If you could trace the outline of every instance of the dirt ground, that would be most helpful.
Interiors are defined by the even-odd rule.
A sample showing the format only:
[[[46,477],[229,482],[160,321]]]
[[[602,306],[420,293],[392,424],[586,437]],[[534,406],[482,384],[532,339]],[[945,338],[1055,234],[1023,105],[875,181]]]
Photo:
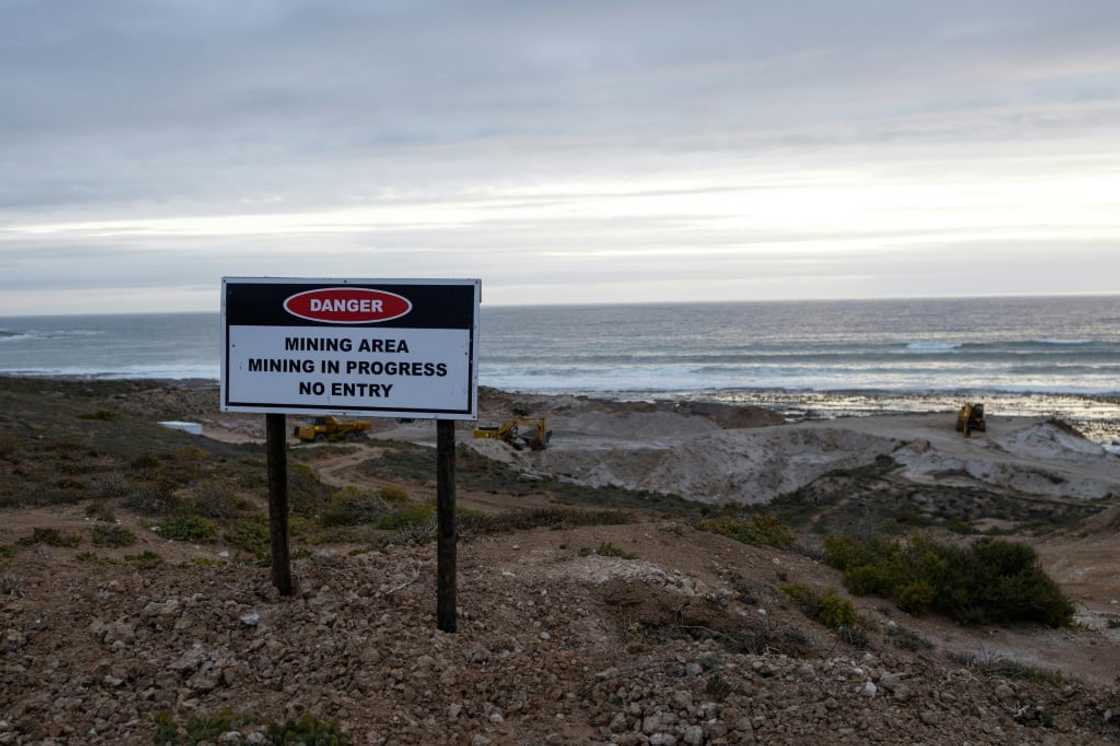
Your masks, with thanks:
[[[769,507],[795,525],[800,550],[751,545],[696,528],[708,505],[552,470],[544,457],[461,436],[461,511],[499,521],[463,534],[459,556],[459,630],[451,635],[434,630],[435,551],[421,522],[406,540],[384,542],[390,532],[349,525],[333,530],[308,511],[294,517],[296,597],[277,597],[265,563],[234,538],[263,511],[259,418],[217,414],[205,387],[61,385],[43,409],[43,382],[0,391],[0,620],[0,744],[266,743],[270,727],[304,716],[343,730],[355,744],[966,744],[1099,744],[1120,742],[1120,565],[1116,495],[1091,491],[1113,479],[1112,463],[1084,442],[1044,420],[995,421],[986,437],[965,442],[938,418],[920,417],[786,425],[757,410],[598,402],[573,396],[529,401],[553,420],[555,453],[618,454],[680,450],[729,439],[737,448],[776,447],[783,457],[747,462],[800,475]],[[848,596],[838,574],[811,549],[832,516],[899,508],[936,535],[964,542],[988,529],[1037,547],[1044,567],[1078,606],[1071,627],[965,627],[935,615],[910,616],[882,598]],[[292,447],[293,474],[307,472],[298,497],[325,512],[338,494],[377,495],[384,488],[402,489],[413,512],[431,504],[435,483],[426,475],[428,424],[379,422],[370,442]],[[162,536],[169,517],[136,512],[133,492],[162,486],[192,505],[206,506],[218,531],[196,541]],[[845,635],[811,620],[782,588],[792,582],[849,599],[860,615],[860,635]],[[149,426],[154,418],[201,420],[207,436],[199,439]],[[92,545],[94,527],[111,525],[130,531],[136,542],[125,546]],[[483,415],[500,420],[521,398],[488,391]],[[559,515],[538,529],[502,526],[503,516]],[[31,540],[46,528],[81,540],[76,547]],[[929,506],[952,498],[966,503],[950,516]],[[229,496],[230,505],[212,505],[214,492]]]

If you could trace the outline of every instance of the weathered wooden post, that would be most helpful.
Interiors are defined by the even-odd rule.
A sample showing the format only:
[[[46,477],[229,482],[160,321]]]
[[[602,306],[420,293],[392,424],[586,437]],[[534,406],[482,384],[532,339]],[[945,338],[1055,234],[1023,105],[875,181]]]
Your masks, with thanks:
[[[443,632],[454,633],[457,627],[456,589],[457,533],[455,505],[456,500],[455,477],[455,421],[437,420],[437,628]]]
[[[269,498],[269,518],[272,582],[282,596],[291,596],[294,590],[290,564],[289,533],[289,516],[286,433],[286,414],[266,414],[266,439]]]

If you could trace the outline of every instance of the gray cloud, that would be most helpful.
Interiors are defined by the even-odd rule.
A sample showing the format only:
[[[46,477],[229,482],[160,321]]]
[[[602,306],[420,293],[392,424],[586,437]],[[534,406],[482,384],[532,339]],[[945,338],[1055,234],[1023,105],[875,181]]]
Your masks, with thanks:
[[[811,294],[852,294],[854,278],[912,271],[931,231],[945,234],[936,256],[966,263],[978,252],[1016,252],[1022,267],[1069,249],[1085,272],[1116,249],[1120,209],[1097,189],[1115,177],[1120,149],[1120,5],[1114,2],[814,2],[780,5],[731,2],[187,2],[52,3],[0,0],[0,269],[0,288],[37,288],[198,287],[232,271],[333,272],[482,275],[520,302],[537,298],[527,288],[577,282],[591,271],[606,282],[636,277],[632,301],[675,279],[702,296],[705,282],[731,283],[784,298],[802,293],[796,277],[810,278]],[[989,292],[1083,290],[1061,272],[1047,288],[1025,269],[999,275]],[[210,227],[204,218],[253,215],[250,228]],[[1069,227],[1068,239],[1052,228],[1035,242],[1011,240],[1042,224]],[[936,286],[924,281],[914,292],[950,292],[961,264]],[[375,220],[337,211],[379,209]],[[106,229],[80,225],[95,221],[128,224]],[[852,201],[850,224],[836,204]],[[189,229],[150,222],[189,220]]]

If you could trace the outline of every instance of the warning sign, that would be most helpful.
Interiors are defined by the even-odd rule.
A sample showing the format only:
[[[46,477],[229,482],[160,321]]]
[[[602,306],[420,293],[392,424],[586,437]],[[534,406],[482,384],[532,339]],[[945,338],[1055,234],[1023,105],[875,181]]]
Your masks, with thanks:
[[[223,278],[222,295],[223,352],[221,370],[221,410],[234,412],[307,413],[442,419],[477,419],[477,367],[479,280],[405,280],[257,278]]]

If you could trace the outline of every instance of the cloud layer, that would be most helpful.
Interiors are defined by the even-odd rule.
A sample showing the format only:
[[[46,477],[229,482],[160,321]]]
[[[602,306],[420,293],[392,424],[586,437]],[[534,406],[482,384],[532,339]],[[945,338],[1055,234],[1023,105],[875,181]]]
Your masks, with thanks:
[[[186,2],[52,3],[0,1],[0,313],[22,313],[47,297],[56,311],[214,308],[221,274],[483,276],[489,302],[519,303],[1117,291],[1120,266],[1120,6],[1113,1],[885,3],[866,1],[785,4],[642,2]]]

